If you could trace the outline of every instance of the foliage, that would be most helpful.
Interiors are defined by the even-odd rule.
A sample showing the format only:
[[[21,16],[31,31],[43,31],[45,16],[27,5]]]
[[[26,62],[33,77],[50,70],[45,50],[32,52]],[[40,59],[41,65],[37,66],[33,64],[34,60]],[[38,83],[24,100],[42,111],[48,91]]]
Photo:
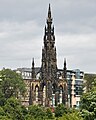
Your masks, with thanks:
[[[96,75],[94,74],[85,74],[84,77],[85,81],[86,79],[85,85],[87,92],[91,90],[92,88],[92,82],[93,84],[95,77],[96,79]]]
[[[47,118],[45,110],[41,107],[34,105],[30,105],[32,106],[29,106],[28,110],[28,114],[32,116],[33,117],[35,118],[33,119],[42,120],[44,119]]]
[[[27,111],[26,107],[22,106],[20,101],[15,98],[12,97],[12,98],[7,99],[7,100],[4,106],[0,107],[0,120],[25,120],[25,118],[24,118],[27,113]]]
[[[6,117],[8,116],[0,116],[0,120],[11,120],[13,119]]]
[[[32,105],[28,107],[28,114],[26,114],[25,119],[26,120],[51,120],[55,119],[53,116],[53,114],[50,109],[51,108],[44,108],[39,106],[33,105]]]
[[[22,75],[17,74],[15,71],[8,69],[4,69],[0,71],[0,97],[3,99],[7,99],[14,96],[14,98],[15,96],[17,99],[19,94],[24,95],[25,91],[26,91],[25,86],[25,84],[21,76]],[[0,103],[1,104],[3,104],[1,100]]]
[[[18,100],[14,98],[9,98],[6,102],[4,106],[3,107],[4,110],[7,116],[14,120],[24,120],[24,118],[23,109],[21,108],[23,108],[19,100]]]
[[[65,104],[59,104],[55,109],[55,117],[61,117],[63,114],[68,112],[68,109],[63,105]]]
[[[28,114],[25,116],[25,120],[36,120],[34,117]]]
[[[5,112],[3,108],[1,106],[0,109],[0,116],[4,116],[5,114]]]
[[[54,118],[52,112],[50,108],[47,108],[46,111],[46,115],[48,119],[53,119]]]
[[[57,120],[82,120],[84,119],[80,116],[78,112],[73,112],[75,113],[62,114],[64,115]]]
[[[89,112],[88,110],[83,109],[82,108],[81,115],[84,119],[85,120],[94,120],[94,112]]]
[[[83,95],[81,98],[80,109],[81,107],[81,114],[84,119],[85,120],[94,120],[96,117],[96,79],[94,79],[93,83],[92,81],[92,86],[91,90],[84,94]]]
[[[2,92],[1,87],[0,90],[0,106],[3,106],[6,100],[3,93]]]
[[[62,103],[61,105],[58,105],[58,107],[55,108],[58,109],[57,112],[55,112],[55,115],[57,120],[83,120],[83,118],[80,113],[79,110],[77,110],[73,108],[67,108]],[[57,114],[57,113],[59,113]],[[56,115],[57,115],[57,116]]]
[[[50,108],[46,108],[34,105],[29,106],[26,110],[26,107],[22,106],[20,101],[15,98],[12,97],[12,98],[7,99],[7,100],[4,106],[2,107],[0,107],[0,118],[1,118],[0,120],[56,120],[54,119],[61,120],[83,120],[82,116],[81,118],[78,111],[74,109],[70,109],[70,110],[66,108],[65,107],[65,106],[61,104],[62,105],[60,105],[55,109],[59,108],[58,111],[59,111],[61,107],[63,112],[61,112],[59,112],[61,116],[59,116],[55,118],[53,115],[53,113],[52,113]],[[63,111],[63,107],[65,110]]]

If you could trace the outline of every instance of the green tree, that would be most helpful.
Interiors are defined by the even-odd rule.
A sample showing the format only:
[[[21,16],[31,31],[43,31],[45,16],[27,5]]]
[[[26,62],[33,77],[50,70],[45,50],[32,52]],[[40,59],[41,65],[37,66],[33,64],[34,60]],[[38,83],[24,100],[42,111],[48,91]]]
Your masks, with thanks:
[[[63,105],[65,104],[59,104],[55,109],[55,117],[61,117],[63,114],[68,112],[68,109]]]
[[[30,105],[28,108],[28,114],[26,114],[25,119],[26,120],[52,120],[56,118],[54,116],[53,118],[53,113],[52,113],[50,108],[47,108],[39,106],[34,105]]]
[[[31,115],[27,114],[25,117],[25,120],[37,120]]]
[[[72,113],[74,112],[71,113],[63,114],[63,116],[57,119],[60,120],[83,120],[83,118],[78,114],[80,113],[76,112]]]
[[[3,93],[2,92],[1,88],[0,91],[0,106],[3,106],[6,100]]]
[[[29,106],[28,111],[29,116],[32,116],[34,119],[39,120],[45,120],[45,117],[47,119],[46,113],[44,108],[34,105],[30,105],[32,106]]]
[[[4,106],[3,105],[4,112],[5,110],[6,116],[8,116],[10,119],[15,120],[24,120],[24,117],[25,115],[23,111],[24,109],[21,104],[21,102],[17,99],[12,97],[12,98],[7,99],[7,100]]]
[[[84,87],[85,85],[87,92],[91,90],[92,88],[92,82],[93,84],[95,77],[96,79],[96,74],[85,74],[84,77],[85,83]]]
[[[2,97],[2,99],[5,98],[7,99],[13,96],[17,98],[19,97],[17,96],[21,94],[22,95],[24,95],[24,94],[26,90],[25,86],[26,86],[20,74],[18,74],[14,71],[9,69],[4,69],[0,71],[0,91],[1,89],[0,93],[0,97]],[[0,101],[1,103],[3,102],[1,101]]]
[[[0,108],[0,116],[4,116],[5,114],[4,110],[1,106]]]
[[[83,116],[84,120],[94,120],[96,117],[96,79],[94,79],[93,83],[92,81],[92,86],[91,90],[86,93],[83,94],[81,98],[80,108],[81,110],[81,115]]]
[[[54,119],[52,112],[50,108],[47,108],[46,111],[46,115],[48,119]]]
[[[6,117],[8,116],[0,116],[0,120],[11,120],[13,119]]]
[[[13,120],[8,116],[6,116],[6,114],[3,108],[4,107],[0,107],[0,120]]]
[[[84,119],[85,120],[94,120],[94,112],[89,112],[88,110],[84,109],[82,109],[81,114],[81,115]]]

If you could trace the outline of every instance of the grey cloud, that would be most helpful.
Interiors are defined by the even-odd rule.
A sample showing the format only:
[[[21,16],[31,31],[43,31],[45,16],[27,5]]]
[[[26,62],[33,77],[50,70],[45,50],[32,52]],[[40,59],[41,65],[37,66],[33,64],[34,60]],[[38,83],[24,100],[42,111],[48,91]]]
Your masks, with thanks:
[[[75,35],[77,34],[73,35],[75,34],[71,35],[59,36],[57,36],[57,40],[56,42],[57,46],[58,64],[61,66],[59,67],[63,67],[61,63],[62,63],[64,62],[60,62],[66,57],[68,62],[68,68],[75,68],[73,69],[78,68],[84,70],[86,72],[95,72],[95,66],[94,68],[96,57],[95,58],[96,54],[96,35],[94,34],[85,34],[77,35],[79,34]]]
[[[44,26],[46,22],[48,4],[51,3],[52,9],[53,23],[55,26],[56,45],[57,49],[57,53],[58,67],[63,67],[63,60],[65,56],[67,59],[68,64],[68,68],[74,69],[75,68],[79,68],[85,71],[94,72],[96,71],[95,65],[96,57],[96,24],[96,0],[79,0],[81,1],[73,0],[52,0],[54,1],[48,0],[15,0],[1,0],[0,3],[0,68],[4,67],[9,67],[13,68],[20,67],[30,67],[31,63],[30,63],[32,58],[35,57],[36,66],[40,66],[41,64],[41,53],[43,41],[44,30]]]

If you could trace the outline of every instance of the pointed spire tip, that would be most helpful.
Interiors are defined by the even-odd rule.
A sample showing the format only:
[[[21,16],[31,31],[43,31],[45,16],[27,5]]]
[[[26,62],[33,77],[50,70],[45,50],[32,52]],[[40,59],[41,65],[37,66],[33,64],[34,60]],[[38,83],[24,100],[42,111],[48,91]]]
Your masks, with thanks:
[[[50,2],[49,4],[48,13],[48,17],[51,18],[51,13]]]
[[[66,58],[64,58],[64,65],[66,65]]]
[[[32,60],[32,67],[34,67],[34,57]]]
[[[49,11],[50,9],[50,2],[49,4]]]

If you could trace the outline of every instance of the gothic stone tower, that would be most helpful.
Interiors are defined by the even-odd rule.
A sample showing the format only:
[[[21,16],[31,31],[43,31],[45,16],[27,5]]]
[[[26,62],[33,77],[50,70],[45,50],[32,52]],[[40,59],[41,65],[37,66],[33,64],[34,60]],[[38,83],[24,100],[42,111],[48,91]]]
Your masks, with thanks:
[[[52,20],[51,15],[50,4],[49,7],[48,13],[47,24],[47,28],[45,25],[45,29],[44,42],[44,48],[42,50],[42,78],[46,84],[47,81],[45,80],[48,80],[53,83],[56,81],[57,75],[56,77],[57,67],[56,52],[55,42],[54,29],[54,25],[52,28]]]
[[[48,15],[45,27],[44,41],[44,45],[42,51],[42,62],[41,67],[38,73],[40,73],[39,79],[37,79],[36,74],[35,68],[34,65],[34,60],[33,58],[32,67],[32,79],[30,81],[30,85],[29,83],[30,88],[29,93],[29,104],[38,104],[49,107],[52,106],[54,107],[55,106],[62,103],[66,104],[67,100],[67,92],[66,72],[67,68],[66,67],[66,60],[64,60],[64,68],[60,71],[57,67],[56,49],[55,44],[54,26],[52,25],[52,21],[50,5],[49,3],[48,14]]]
[[[39,93],[40,100],[42,105],[47,106],[54,106],[58,104],[59,101],[60,103],[60,93],[61,95],[61,103],[64,102],[64,93],[65,95],[64,90],[64,80],[62,80],[62,83],[57,76],[57,63],[56,54],[55,39],[54,30],[54,26],[52,26],[52,19],[51,14],[50,3],[49,5],[48,13],[47,22],[46,20],[47,25],[45,25],[44,43],[44,46],[42,50],[42,58],[41,73],[40,90],[40,95]],[[65,72],[64,70],[63,74],[64,72]],[[63,76],[65,75],[61,75]],[[63,85],[60,85],[61,84]]]
[[[19,69],[17,70],[21,71],[22,76],[27,86],[27,90],[26,95],[22,101],[23,101],[25,105],[33,105],[31,104],[39,105],[37,104],[47,107],[54,107],[62,103],[68,106],[76,106],[76,103],[79,99],[80,101],[80,95],[78,99],[78,95],[83,91],[79,92],[77,88],[80,87],[81,90],[82,86],[82,79],[84,74],[82,71],[78,70],[67,70],[66,63],[66,59],[64,59],[63,68],[64,69],[58,69],[57,64],[56,50],[55,43],[54,27],[52,24],[52,20],[50,4],[49,4],[47,21],[46,22],[44,36],[43,42],[44,44],[42,51],[42,60],[41,67],[35,67],[35,63],[33,58],[32,63],[32,68],[30,69],[25,68]],[[79,84],[76,83],[81,83],[80,86],[78,86]]]

